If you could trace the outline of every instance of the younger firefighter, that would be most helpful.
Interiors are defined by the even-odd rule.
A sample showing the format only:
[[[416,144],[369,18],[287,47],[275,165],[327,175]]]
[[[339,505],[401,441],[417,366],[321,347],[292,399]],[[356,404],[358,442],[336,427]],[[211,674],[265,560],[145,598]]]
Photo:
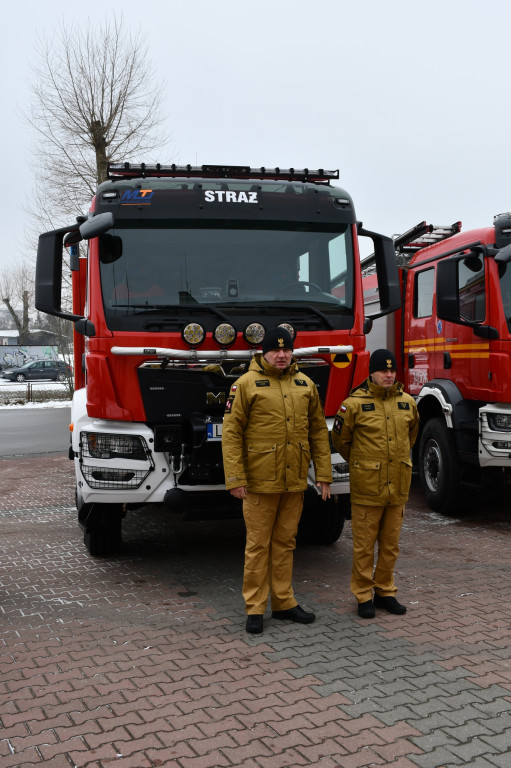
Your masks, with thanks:
[[[389,349],[377,349],[370,357],[369,378],[350,393],[349,397],[342,403],[335,420],[332,435],[333,444],[345,460],[350,463],[351,517],[353,541],[353,560],[351,580],[351,590],[357,600],[359,616],[366,619],[375,617],[375,607],[396,614],[404,614],[407,608],[395,599],[397,589],[394,582],[394,569],[399,551],[399,538],[411,481],[412,465],[410,453],[418,432],[419,420],[415,399],[404,392],[403,385],[396,382],[396,358]],[[374,554],[376,541],[378,545],[377,561],[374,567]]]
[[[330,498],[331,464],[328,431],[316,386],[310,378],[300,372],[293,358],[293,339],[286,329],[278,327],[266,333],[262,345],[262,354],[255,355],[247,372],[232,385],[224,416],[222,442],[226,487],[235,497],[243,500],[243,511],[246,527],[246,538],[243,592],[247,614],[246,631],[250,633],[263,632],[263,616],[271,593],[272,618],[304,623],[314,622],[315,614],[302,609],[297,603],[292,586],[293,551],[307,483],[307,474],[311,458],[314,464],[317,484],[324,500]]]

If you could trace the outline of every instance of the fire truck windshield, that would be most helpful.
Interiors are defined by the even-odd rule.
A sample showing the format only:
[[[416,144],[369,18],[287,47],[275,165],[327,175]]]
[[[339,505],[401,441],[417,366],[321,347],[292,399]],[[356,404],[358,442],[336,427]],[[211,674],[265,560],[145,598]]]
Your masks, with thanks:
[[[111,330],[138,329],[136,319],[149,311],[182,317],[185,312],[201,305],[228,314],[242,309],[281,305],[310,305],[317,310],[316,314],[331,317],[353,314],[353,247],[350,226],[344,224],[311,230],[297,224],[284,229],[247,227],[225,228],[213,227],[171,228],[160,222],[140,222],[123,221],[122,225],[99,238],[99,251],[102,294],[107,324]]]

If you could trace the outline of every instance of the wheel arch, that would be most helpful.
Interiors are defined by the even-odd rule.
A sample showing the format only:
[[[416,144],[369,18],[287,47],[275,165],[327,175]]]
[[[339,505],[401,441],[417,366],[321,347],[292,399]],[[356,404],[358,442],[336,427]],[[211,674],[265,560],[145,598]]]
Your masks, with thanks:
[[[455,383],[449,380],[435,379],[424,385],[417,399],[417,406],[421,422],[418,442],[426,424],[432,418],[441,417],[445,420],[446,428],[453,430],[457,449],[460,454],[468,455],[477,454],[477,433],[479,418],[479,412],[482,402],[466,400]]]

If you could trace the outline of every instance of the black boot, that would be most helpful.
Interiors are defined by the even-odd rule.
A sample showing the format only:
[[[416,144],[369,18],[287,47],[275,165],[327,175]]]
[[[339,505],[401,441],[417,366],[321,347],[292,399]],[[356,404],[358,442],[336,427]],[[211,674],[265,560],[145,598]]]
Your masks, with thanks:
[[[373,602],[372,600],[369,600],[358,604],[357,608],[359,617],[366,619],[375,618],[375,612]]]
[[[272,611],[272,618],[280,620],[289,620],[294,622],[306,624],[314,622],[315,618],[315,614],[311,612],[307,612],[298,605],[290,609],[279,611]]]
[[[263,632],[263,614],[253,614],[252,615],[248,615],[246,623],[246,632],[253,634],[259,634]]]
[[[398,615],[402,615],[406,613],[406,607],[398,602],[395,597],[391,596],[381,596],[375,593],[374,602],[374,607],[382,609],[392,614]]]

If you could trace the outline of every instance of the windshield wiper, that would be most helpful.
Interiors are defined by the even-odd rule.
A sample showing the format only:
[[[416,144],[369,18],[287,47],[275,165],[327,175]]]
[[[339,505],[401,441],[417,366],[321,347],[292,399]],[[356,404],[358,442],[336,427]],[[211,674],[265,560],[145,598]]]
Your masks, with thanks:
[[[186,312],[207,311],[215,315],[223,321],[228,321],[229,319],[224,313],[220,312],[217,308],[210,304],[194,303],[190,304],[135,304],[131,303],[127,304],[116,303],[112,308],[134,309],[139,310],[131,314],[131,316],[140,316],[156,314],[166,311],[178,313]]]
[[[335,330],[335,325],[328,316],[315,307],[309,304],[282,302],[276,302],[272,303],[266,303],[263,305],[258,305],[258,309],[269,308],[275,309],[276,308],[282,309],[283,307],[302,311],[306,311],[315,315],[323,320],[323,321],[330,330]]]

